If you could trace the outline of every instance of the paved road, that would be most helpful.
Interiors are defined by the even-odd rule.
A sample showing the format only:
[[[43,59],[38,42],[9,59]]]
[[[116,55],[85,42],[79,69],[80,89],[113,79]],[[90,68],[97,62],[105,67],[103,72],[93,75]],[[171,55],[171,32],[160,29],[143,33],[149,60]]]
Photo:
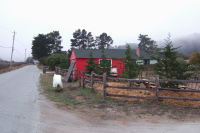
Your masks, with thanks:
[[[30,65],[8,73],[0,74],[0,133],[36,133],[37,131],[37,126],[39,121],[40,115],[39,104],[38,106],[37,98],[39,97],[38,86],[38,81],[41,71],[37,69],[37,67],[33,65]]]

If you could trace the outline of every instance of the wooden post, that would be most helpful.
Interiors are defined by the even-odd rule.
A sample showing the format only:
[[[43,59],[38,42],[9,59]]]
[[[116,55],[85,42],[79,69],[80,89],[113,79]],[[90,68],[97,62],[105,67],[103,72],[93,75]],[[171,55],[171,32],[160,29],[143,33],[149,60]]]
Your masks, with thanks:
[[[103,75],[103,98],[105,101],[106,97],[106,91],[107,83],[106,85],[107,76],[105,72]]]
[[[55,67],[55,72],[57,75],[57,67]]]
[[[94,72],[92,70],[91,75],[91,83],[92,91],[94,92],[93,86],[94,82]]]
[[[82,78],[82,86],[84,89],[85,85],[85,81],[84,76],[85,74],[83,70],[83,72],[82,75],[83,73]]]
[[[154,89],[156,89],[155,102],[159,103],[158,102],[159,100],[158,96],[159,98],[159,86],[160,88],[159,80],[159,76],[157,75],[155,80],[156,88]]]
[[[80,74],[80,70],[78,70],[78,77],[79,87],[81,87],[81,79]]]
[[[72,82],[74,82],[74,70],[73,70],[71,75],[72,77]]]

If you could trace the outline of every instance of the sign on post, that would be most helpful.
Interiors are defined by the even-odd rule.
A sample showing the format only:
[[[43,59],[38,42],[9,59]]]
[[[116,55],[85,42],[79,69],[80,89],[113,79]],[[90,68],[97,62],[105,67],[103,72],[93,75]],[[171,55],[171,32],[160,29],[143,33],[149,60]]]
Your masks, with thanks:
[[[70,76],[73,70],[74,66],[76,62],[72,61],[72,63],[71,63],[66,76],[65,81],[68,82]]]

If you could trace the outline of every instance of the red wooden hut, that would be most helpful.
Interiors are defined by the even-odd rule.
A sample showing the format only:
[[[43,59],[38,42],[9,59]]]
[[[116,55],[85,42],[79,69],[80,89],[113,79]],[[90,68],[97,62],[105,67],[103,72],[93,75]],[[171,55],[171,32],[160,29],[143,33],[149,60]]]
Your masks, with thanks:
[[[75,64],[74,69],[74,70],[78,70],[82,71],[87,69],[86,68],[87,62],[86,61],[90,58],[89,56],[92,51],[93,58],[96,59],[95,62],[100,63],[102,54],[102,49],[73,49],[72,52],[70,59],[71,62],[72,60],[77,63]],[[122,69],[124,68],[124,65],[119,63],[123,62],[118,58],[124,58],[125,56],[126,49],[104,49],[104,53],[109,61],[110,61],[112,67],[113,66],[114,66],[112,70],[111,70],[112,72],[121,74],[122,73],[121,70]],[[133,50],[133,57],[136,59],[140,57],[141,55],[142,59],[140,59],[141,64],[150,64],[150,60],[151,58],[146,54],[142,52],[141,52],[137,49],[138,50]]]

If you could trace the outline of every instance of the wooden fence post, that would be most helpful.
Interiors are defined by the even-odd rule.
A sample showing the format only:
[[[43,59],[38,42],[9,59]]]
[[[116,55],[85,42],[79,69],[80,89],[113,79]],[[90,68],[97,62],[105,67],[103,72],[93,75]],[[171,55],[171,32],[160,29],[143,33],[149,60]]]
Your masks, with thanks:
[[[81,87],[81,79],[80,74],[80,70],[78,70],[78,77],[79,87]]]
[[[55,67],[55,72],[57,75],[57,67]]]
[[[157,74],[155,81],[156,86],[155,90],[156,88],[156,91],[155,100],[157,104],[159,100],[159,86],[160,88],[159,80],[159,76]]]
[[[107,77],[106,73],[104,73],[103,76],[103,98],[105,101],[106,97],[106,91],[107,83],[106,85]]]
[[[84,76],[85,74],[83,70],[83,72],[82,75],[83,73],[82,78],[82,86],[84,89],[85,85],[85,81]]]
[[[91,83],[92,91],[94,92],[93,86],[94,82],[94,72],[92,70],[91,75]]]
[[[72,78],[72,83],[74,80],[74,74],[75,70],[73,68],[71,75],[70,75]]]

